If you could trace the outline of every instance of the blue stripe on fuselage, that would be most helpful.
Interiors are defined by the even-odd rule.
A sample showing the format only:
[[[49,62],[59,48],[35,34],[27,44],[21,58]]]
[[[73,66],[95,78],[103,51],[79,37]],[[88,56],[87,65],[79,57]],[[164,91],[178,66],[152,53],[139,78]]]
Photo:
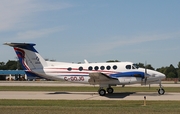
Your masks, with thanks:
[[[122,72],[114,74],[110,74],[110,77],[118,78],[119,77],[142,77],[143,78],[144,76],[144,72],[136,71],[132,71],[134,72]]]

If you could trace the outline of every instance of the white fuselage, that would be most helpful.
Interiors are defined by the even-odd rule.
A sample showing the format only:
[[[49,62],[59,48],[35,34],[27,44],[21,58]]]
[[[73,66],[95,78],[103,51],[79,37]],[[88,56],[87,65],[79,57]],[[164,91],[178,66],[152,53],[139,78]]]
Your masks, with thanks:
[[[143,85],[150,84],[159,83],[160,87],[158,91],[159,95],[163,95],[165,92],[161,85],[161,80],[165,78],[165,75],[159,72],[152,70],[142,68],[138,68],[137,65],[136,65],[131,62],[123,62],[101,63],[89,63],[86,59],[84,64],[76,64],[60,62],[55,62],[45,61],[43,58],[37,51],[34,47],[37,44],[31,43],[3,43],[12,47],[13,47],[21,64],[27,75],[41,77],[53,80],[62,80],[72,82],[81,83],[85,83],[93,85],[99,85],[99,88],[100,87],[98,91],[99,95],[103,96],[107,94],[106,93],[107,91],[110,95],[114,91],[112,87],[111,86],[119,85],[134,84],[139,83]],[[102,88],[106,87],[106,90]]]
[[[122,62],[102,63],[86,63],[80,64],[64,63],[60,63],[60,65],[58,65],[58,62],[48,62],[48,67],[44,67],[44,69],[39,69],[31,70],[34,72],[41,75],[42,77],[54,80],[62,80],[71,82],[82,83],[89,83],[88,80],[90,79],[89,75],[90,73],[99,72],[105,74],[111,78],[115,78],[118,80],[112,80],[107,82],[103,82],[104,84],[108,83],[109,84],[121,85],[130,84],[141,83],[142,81],[142,77],[135,77],[134,74],[138,73],[142,74],[145,73],[145,69],[141,68],[137,68],[133,63],[129,62]],[[165,75],[156,71],[147,69],[147,72],[149,76],[146,83],[149,84],[155,83],[159,83],[161,80],[165,78]]]

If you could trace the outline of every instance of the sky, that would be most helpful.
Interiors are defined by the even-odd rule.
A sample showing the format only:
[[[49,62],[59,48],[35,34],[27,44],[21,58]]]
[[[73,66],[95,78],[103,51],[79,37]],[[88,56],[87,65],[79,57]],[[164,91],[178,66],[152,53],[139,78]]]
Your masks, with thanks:
[[[0,0],[0,44],[0,61],[6,62],[9,60],[16,60],[16,56],[14,50],[10,47],[3,45],[4,42],[35,43],[37,51],[41,54],[43,58],[52,59],[63,62],[83,62],[85,58],[90,62],[104,62],[110,60],[128,61],[136,63],[145,63],[145,61],[150,64],[155,68],[165,67],[172,64],[176,67],[180,60],[180,14],[179,16],[180,8],[180,0]]]

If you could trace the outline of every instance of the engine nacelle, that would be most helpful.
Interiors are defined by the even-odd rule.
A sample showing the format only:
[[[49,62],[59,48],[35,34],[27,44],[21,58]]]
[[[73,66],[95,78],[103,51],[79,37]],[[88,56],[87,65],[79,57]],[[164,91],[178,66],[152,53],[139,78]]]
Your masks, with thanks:
[[[118,79],[121,85],[122,84],[131,84],[141,82],[141,78],[137,77],[119,77]]]

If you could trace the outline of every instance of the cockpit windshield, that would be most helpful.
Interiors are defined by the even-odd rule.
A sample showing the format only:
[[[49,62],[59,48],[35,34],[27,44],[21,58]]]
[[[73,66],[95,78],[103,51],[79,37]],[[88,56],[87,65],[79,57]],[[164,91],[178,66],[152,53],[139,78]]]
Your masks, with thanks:
[[[125,66],[126,69],[138,69],[140,67],[136,64],[129,65],[131,64]]]
[[[134,64],[132,65],[133,69],[138,69],[140,67],[136,64]]]

